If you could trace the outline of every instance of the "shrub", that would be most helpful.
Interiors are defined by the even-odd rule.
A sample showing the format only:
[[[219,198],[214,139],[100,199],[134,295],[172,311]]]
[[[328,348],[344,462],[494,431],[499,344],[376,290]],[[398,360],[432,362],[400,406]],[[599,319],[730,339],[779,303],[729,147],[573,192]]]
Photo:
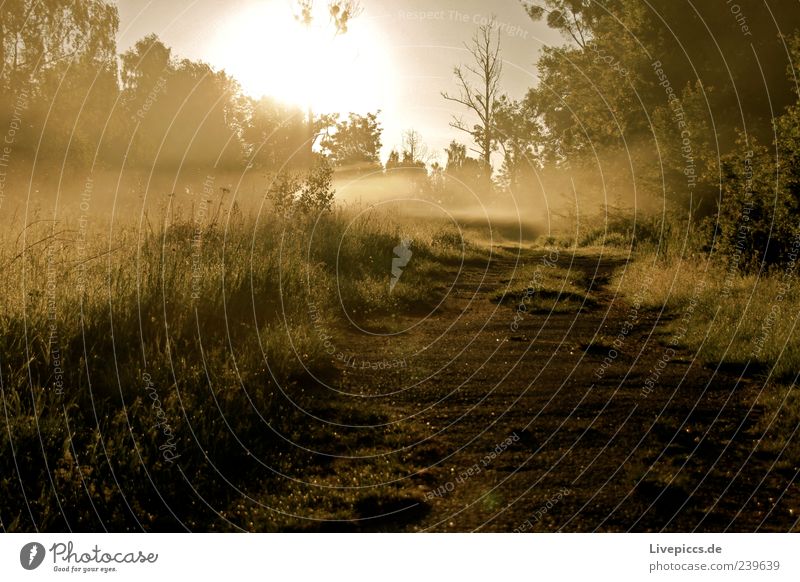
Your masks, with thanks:
[[[797,222],[792,220],[798,211],[798,192],[790,175],[794,170],[786,166],[782,178],[776,183],[776,164],[767,149],[761,146],[753,146],[748,150],[746,146],[738,152],[727,157],[723,164],[723,176],[722,197],[715,223],[709,225],[710,244],[730,266],[744,273],[788,263],[797,252],[799,230]],[[800,158],[800,140],[789,140],[784,137],[781,147],[783,159]],[[783,119],[779,125],[789,126],[789,120]]]
[[[800,226],[796,218],[800,209],[800,100],[775,121],[775,140],[771,149],[741,139],[738,151],[727,157],[723,164],[722,195],[715,225],[710,230],[710,237],[713,247],[733,266],[744,273],[778,265],[794,265],[800,250]],[[796,35],[789,43],[794,63],[800,59],[800,36]],[[791,80],[797,71],[789,71]]]
[[[285,170],[278,174],[267,189],[267,197],[278,214],[288,217],[298,212],[304,215],[312,215],[331,211],[334,199],[335,191],[332,185],[333,179],[333,169],[324,158],[304,176],[299,176]]]

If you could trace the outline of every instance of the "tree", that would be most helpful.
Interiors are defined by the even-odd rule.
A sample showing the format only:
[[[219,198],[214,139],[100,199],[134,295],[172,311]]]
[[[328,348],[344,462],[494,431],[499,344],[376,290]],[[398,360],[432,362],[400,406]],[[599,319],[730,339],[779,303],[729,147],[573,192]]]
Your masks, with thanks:
[[[328,12],[334,27],[334,37],[348,32],[349,23],[363,12],[363,8],[358,0],[329,0],[328,7]],[[313,110],[309,104],[307,118],[307,148],[306,155],[309,165],[313,164],[314,157],[313,148],[320,135],[316,130],[319,125],[315,120]],[[296,0],[297,11],[294,18],[309,30],[314,20],[314,0]]]
[[[134,161],[143,164],[174,164],[231,166],[240,164],[245,153],[242,141],[247,131],[248,105],[238,84],[224,73],[215,71],[207,64],[186,59],[178,61],[172,58],[172,51],[155,35],[147,35],[121,56],[122,67],[123,99],[129,124],[129,134],[133,140],[131,151]]]
[[[500,81],[502,73],[502,62],[500,58],[500,43],[494,20],[479,27],[470,44],[464,44],[473,59],[473,64],[455,67],[454,72],[459,89],[458,95],[453,96],[446,92],[441,93],[444,99],[460,104],[476,115],[479,122],[471,127],[460,117],[454,116],[451,126],[470,135],[477,146],[474,150],[478,153],[485,173],[489,178],[492,172],[491,157],[496,145],[495,127],[496,101],[500,94]]]
[[[797,102],[787,108],[786,112],[775,120],[775,139],[771,147],[766,147],[748,139],[740,139],[737,150],[723,159],[722,195],[718,211],[714,219],[714,228],[709,237],[718,252],[727,259],[728,268],[737,268],[744,272],[757,272],[775,265],[782,265],[787,275],[797,273],[798,243],[800,239],[800,227],[796,218],[800,212],[800,91]],[[796,32],[787,43],[793,63],[788,72],[792,82],[800,70],[800,33]]]
[[[284,169],[276,175],[268,187],[266,193],[266,197],[272,204],[275,211],[286,218],[293,218],[296,212],[309,216],[317,216],[322,213],[330,211],[333,205],[335,191],[333,187],[333,170],[325,159],[322,159],[304,175],[298,175]]]
[[[422,137],[414,128],[403,132],[403,153],[404,163],[409,167],[417,167],[424,168],[427,164],[429,156],[427,145],[422,141]]]
[[[117,8],[101,0],[8,0],[2,3],[2,17],[0,21],[0,78],[6,83],[30,82],[35,84],[41,82],[48,72],[68,65],[81,63],[105,67],[116,61],[116,34],[119,24]]]
[[[323,137],[321,144],[323,151],[335,167],[343,170],[368,171],[373,170],[380,166],[380,154],[382,129],[375,113],[364,115],[350,113],[347,118],[336,123],[332,130]]]
[[[447,162],[442,175],[438,178],[443,185],[441,189],[455,202],[472,198],[475,190],[485,184],[485,177],[482,164],[479,160],[468,156],[466,146],[453,140],[445,151],[447,158]]]
[[[427,163],[429,159],[428,148],[424,143],[420,134],[414,128],[403,132],[402,145],[402,155],[394,148],[390,153],[386,165],[386,172],[401,171],[405,186],[409,188],[410,192],[416,195],[424,195],[430,192],[431,186],[427,170]]]
[[[117,8],[101,0],[6,0],[0,9],[0,124],[12,118],[19,103],[26,103],[24,125],[36,130],[21,132],[15,142],[19,150],[35,150],[40,158],[69,156],[70,165],[91,160],[98,146],[98,141],[118,94],[117,79],[116,38],[119,21]]]
[[[420,133],[413,129],[403,132],[401,150],[393,149],[390,153],[386,165],[386,170],[401,169],[425,170],[430,157],[427,145],[423,142]]]
[[[275,169],[285,166],[295,167],[303,164],[297,161],[297,152],[303,151],[307,127],[301,109],[285,106],[273,99],[265,97],[258,100],[248,99],[242,130],[242,137],[247,158],[254,167],[262,169]]]
[[[567,38],[567,45],[545,48],[538,62],[540,84],[528,94],[538,105],[548,157],[573,169],[592,163],[603,168],[603,191],[620,191],[619,186],[651,194],[657,203],[680,211],[690,229],[704,213],[715,227],[709,230],[708,246],[746,270],[787,261],[797,228],[791,218],[800,208],[800,189],[793,185],[800,148],[800,116],[794,106],[797,71],[784,79],[785,70],[800,54],[779,32],[800,28],[800,14],[790,2],[778,2],[767,11],[759,0],[738,0],[729,17],[723,19],[714,3],[687,3],[670,0],[605,0],[540,0],[522,2],[534,20],[544,19]]]
[[[164,44],[156,34],[149,34],[136,42],[134,46],[120,56],[122,67],[120,72],[125,99],[129,102],[134,101],[137,105],[143,102],[149,91],[157,84],[158,80],[171,72],[174,68],[171,49]]]
[[[397,150],[393,149],[388,156],[385,168],[388,171],[398,169],[402,167],[401,163],[400,156]]]
[[[241,163],[243,155],[240,138],[241,132],[238,125],[241,90],[238,83],[224,73],[215,71],[207,64],[183,59],[167,81],[166,94],[162,97],[167,103],[172,117],[155,119],[165,137],[159,162],[194,166],[213,167],[232,166]]]
[[[496,119],[498,141],[504,156],[501,178],[507,188],[517,190],[522,186],[522,182],[527,170],[541,167],[546,140],[535,93],[530,93],[520,102],[503,95],[498,101]]]
[[[597,19],[603,12],[603,8],[596,2],[592,0],[540,0],[536,1],[522,1],[523,5],[531,19],[538,21],[545,19],[549,27],[558,30],[570,38],[581,48],[586,48],[592,36],[592,31]]]
[[[671,88],[677,96],[699,94],[705,105],[707,120],[696,120],[699,127],[715,118],[713,135],[721,150],[713,155],[734,149],[739,132],[746,132],[765,142],[772,139],[772,118],[794,101],[790,85],[783,76],[788,62],[784,42],[776,34],[775,21],[783,31],[800,27],[800,13],[788,3],[778,2],[772,11],[765,11],[760,0],[740,0],[736,5],[746,17],[753,36],[745,36],[736,18],[721,18],[714,4],[676,2],[672,0],[607,0],[600,2],[585,0],[525,0],[521,2],[533,20],[544,20],[568,39],[566,46],[545,47],[537,64],[540,82],[535,90],[542,105],[541,109],[555,158],[590,153],[592,145],[623,147],[637,141],[653,139],[652,116],[667,105],[666,83],[655,74],[653,64],[659,62]],[[770,89],[766,96],[762,84],[753,84],[752,79],[762,79]],[[653,158],[646,162],[653,168]],[[647,149],[656,150],[652,142]]]

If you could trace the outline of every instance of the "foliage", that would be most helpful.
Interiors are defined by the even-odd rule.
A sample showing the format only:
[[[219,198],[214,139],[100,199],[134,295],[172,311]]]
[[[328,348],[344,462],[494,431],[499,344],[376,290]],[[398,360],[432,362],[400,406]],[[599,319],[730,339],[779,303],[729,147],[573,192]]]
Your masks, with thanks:
[[[380,154],[382,129],[377,118],[378,113],[369,113],[365,115],[350,113],[348,117],[336,123],[331,132],[327,133],[320,142],[323,151],[335,167],[344,169],[373,170],[380,165]]]
[[[294,168],[303,164],[302,155],[305,151],[308,134],[307,122],[300,108],[286,106],[267,96],[258,100],[247,99],[244,110],[245,119],[241,126],[241,138],[250,166],[257,169],[270,169],[279,168],[285,165]]]
[[[301,177],[288,171],[281,171],[271,183],[267,191],[267,197],[278,214],[291,219],[297,211],[303,215],[318,215],[322,213],[331,211],[333,204],[335,191],[332,186],[333,176],[333,169],[323,158],[316,166],[309,170],[305,176]]]
[[[312,147],[318,144],[318,137],[336,122],[329,116],[307,116],[296,108],[282,106],[269,98],[253,99],[245,96],[237,83],[222,71],[213,70],[208,64],[178,58],[155,34],[146,35],[121,55],[117,55],[116,39],[119,19],[117,6],[103,0],[9,0],[4,3],[0,20],[0,123],[9,123],[24,107],[23,128],[15,138],[15,152],[42,161],[66,159],[71,172],[99,163],[113,168],[124,162],[127,169],[181,166],[189,170],[205,167],[227,169],[248,167],[275,171],[285,166],[290,168],[309,167]],[[334,0],[328,4],[333,31],[342,35],[361,11],[359,2]],[[365,144],[364,156],[374,161],[381,144]],[[378,126],[375,116],[366,116],[370,126]]]
[[[761,146],[753,138],[741,137],[737,150],[724,158],[721,200],[715,222],[709,226],[709,241],[732,268],[747,272],[756,272],[774,267],[796,269],[800,251],[800,223],[797,218],[800,211],[800,101],[789,107],[775,122],[775,140],[772,148]],[[800,35],[796,35],[789,44],[794,63],[800,56]],[[793,77],[796,71],[789,69],[789,77]]]
[[[538,1],[524,1],[523,5],[531,19],[536,20],[545,19],[549,27],[556,29],[572,39],[579,47],[585,47],[591,38],[595,24],[602,11],[598,3],[590,0],[542,0]]]
[[[497,138],[503,152],[503,165],[501,171],[500,180],[506,188],[516,192],[521,192],[526,184],[530,184],[532,170],[541,168],[545,141],[541,118],[534,94],[529,94],[523,101],[514,100],[504,95],[498,100],[496,112],[496,128]]]
[[[782,42],[774,38],[772,16],[757,0],[744,0],[736,5],[747,18],[749,42],[741,42],[744,32],[736,18],[722,16],[714,5],[698,3],[688,8],[684,3],[664,0],[643,3],[636,0],[610,0],[602,3],[585,0],[527,0],[522,3],[534,20],[544,19],[570,41],[565,46],[544,48],[538,63],[540,84],[530,91],[539,105],[547,158],[557,162],[604,155],[607,150],[631,149],[635,174],[644,178],[654,195],[661,189],[668,200],[685,206],[689,212],[713,213],[719,198],[720,158],[735,150],[738,135],[747,133],[757,141],[770,142],[773,114],[794,102],[793,90],[782,74],[789,60]],[[784,31],[800,27],[800,13],[783,4],[776,5],[774,14]],[[687,134],[692,150],[693,168],[688,168],[682,151]],[[768,99],[751,80],[763,78],[770,90]],[[687,181],[686,171],[695,171],[693,181]]]
[[[469,201],[475,202],[476,192],[481,192],[488,180],[483,166],[480,161],[468,155],[466,146],[453,140],[446,150],[447,161],[443,171],[443,193],[445,198],[454,203]]]
[[[21,118],[22,129],[15,137],[15,151],[38,152],[41,159],[66,156],[64,144],[71,143],[68,160],[71,164],[84,163],[91,158],[115,103],[117,85],[116,36],[119,20],[116,8],[101,0],[8,0],[0,10],[0,123],[6,127],[14,118]]]

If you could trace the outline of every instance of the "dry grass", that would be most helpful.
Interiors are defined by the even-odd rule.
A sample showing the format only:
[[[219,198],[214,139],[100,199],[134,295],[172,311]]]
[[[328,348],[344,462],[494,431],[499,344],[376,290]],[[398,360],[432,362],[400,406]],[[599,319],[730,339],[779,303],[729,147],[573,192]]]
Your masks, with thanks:
[[[669,327],[684,346],[691,350],[706,364],[749,365],[751,370],[766,374],[779,381],[791,381],[800,368],[800,348],[797,319],[800,308],[800,287],[795,273],[779,271],[767,276],[744,275],[728,272],[698,256],[685,259],[660,260],[651,254],[643,254],[620,271],[612,285],[619,285],[622,292],[632,294],[641,291],[644,306],[659,310],[663,308],[677,318]]]
[[[231,528],[224,516],[236,514],[244,488],[270,489],[276,471],[292,473],[302,464],[280,436],[296,433],[298,412],[292,402],[308,389],[308,373],[324,374],[332,365],[311,315],[311,308],[332,327],[343,318],[342,308],[367,315],[407,309],[435,292],[440,265],[480,252],[461,240],[457,230],[448,224],[403,219],[371,212],[336,210],[319,218],[287,219],[267,213],[256,219],[220,202],[209,205],[222,211],[199,214],[173,212],[112,229],[82,231],[79,223],[40,222],[3,233],[0,248],[4,277],[0,281],[0,411],[8,425],[0,437],[0,519],[5,530],[163,530]],[[392,293],[389,289],[393,251],[402,235],[412,237],[415,260]],[[271,512],[261,506],[259,515],[248,514],[253,521],[269,523]],[[256,458],[264,470],[242,472]],[[198,494],[210,502],[209,508],[199,505]]]

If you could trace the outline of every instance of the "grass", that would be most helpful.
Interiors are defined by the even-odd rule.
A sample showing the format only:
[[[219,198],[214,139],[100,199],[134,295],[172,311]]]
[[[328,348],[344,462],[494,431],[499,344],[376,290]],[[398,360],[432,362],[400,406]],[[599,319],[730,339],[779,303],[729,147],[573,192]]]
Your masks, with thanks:
[[[516,309],[523,309],[528,312],[539,313],[575,313],[583,308],[588,308],[596,304],[589,296],[590,283],[582,271],[558,267],[555,261],[543,260],[523,265],[515,272],[513,280],[507,282],[507,287],[493,295],[492,300]]]
[[[635,222],[631,213],[616,209],[569,227],[570,236],[551,236],[539,241],[541,246],[616,255],[627,253],[625,265],[617,270],[607,286],[630,301],[661,314],[669,341],[689,352],[699,364],[735,374],[756,382],[757,397],[753,403],[757,419],[752,429],[757,449],[753,453],[774,460],[773,470],[792,479],[799,469],[797,461],[800,457],[800,390],[797,385],[797,375],[800,370],[800,333],[797,325],[800,314],[800,288],[796,266],[757,274],[743,274],[725,256],[709,256],[697,231],[671,216],[661,217],[639,216]],[[665,511],[674,511],[684,503],[691,489],[687,472],[680,470],[674,455],[665,455],[658,463],[641,468],[639,476],[648,475],[639,483],[640,493],[657,501]],[[563,285],[565,274],[552,271],[553,276],[544,287],[550,293],[571,287]],[[611,347],[609,338],[599,337],[587,348],[601,353]]]
[[[764,411],[755,428],[760,437],[759,450],[776,455],[778,467],[796,472],[800,449],[796,433],[800,424],[800,392],[796,383],[800,362],[800,331],[797,324],[800,313],[800,288],[796,270],[778,270],[760,275],[744,274],[728,268],[724,260],[699,254],[682,257],[674,253],[665,255],[649,249],[635,254],[633,260],[617,273],[609,286],[619,289],[623,296],[640,298],[645,308],[664,312],[670,340],[689,351],[699,363],[759,381],[760,387],[756,405]]]
[[[578,221],[573,217],[567,220],[565,230],[575,234],[565,237],[552,236],[540,242],[576,250],[587,249],[617,256],[624,250],[630,251],[627,263],[608,284],[630,298],[635,297],[644,307],[665,312],[665,319],[673,318],[668,328],[675,343],[693,351],[699,360],[707,364],[748,370],[782,383],[791,382],[800,367],[800,345],[796,323],[800,307],[800,288],[797,283],[797,268],[753,275],[742,274],[721,256],[711,257],[704,251],[700,229],[690,227],[670,213],[651,215],[609,205],[604,211]]]
[[[791,382],[800,367],[800,335],[796,324],[800,306],[800,293],[795,274],[778,272],[765,276],[731,274],[720,266],[703,261],[700,257],[664,261],[651,254],[642,254],[618,273],[611,286],[619,285],[622,292],[631,295],[639,292],[646,307],[659,310],[664,308],[676,318],[667,328],[679,344],[692,351],[704,363],[745,369],[767,375],[779,382]]]
[[[84,232],[75,223],[55,231],[51,222],[33,223],[0,237],[0,262],[5,276],[0,281],[0,410],[8,429],[0,434],[0,523],[6,531],[140,531],[236,529],[235,516],[264,527],[278,522],[268,503],[242,505],[242,494],[292,497],[275,474],[293,474],[310,463],[283,439],[302,436],[295,401],[316,396],[307,375],[329,373],[332,362],[311,316],[312,309],[333,330],[344,318],[342,307],[362,321],[378,315],[417,309],[443,292],[437,272],[481,251],[464,242],[455,227],[429,221],[407,221],[379,213],[335,210],[317,220],[263,215],[257,220],[227,206],[220,212],[198,215],[166,214],[154,224],[146,218],[143,228],[117,226],[107,237]],[[389,289],[393,251],[401,236],[411,237],[414,259],[393,291]],[[319,505],[320,515],[335,515],[336,510]],[[400,470],[383,467],[387,476]]]

